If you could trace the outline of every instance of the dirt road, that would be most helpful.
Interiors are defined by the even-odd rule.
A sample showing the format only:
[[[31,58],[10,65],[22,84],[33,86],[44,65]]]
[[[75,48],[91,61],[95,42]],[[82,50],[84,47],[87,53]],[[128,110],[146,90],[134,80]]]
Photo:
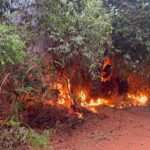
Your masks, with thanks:
[[[83,124],[78,126],[74,129],[68,132],[65,131],[57,132],[54,137],[52,141],[54,149],[55,150],[150,150],[150,108],[133,108],[125,110],[116,110],[108,108],[101,108],[99,115],[88,115]]]

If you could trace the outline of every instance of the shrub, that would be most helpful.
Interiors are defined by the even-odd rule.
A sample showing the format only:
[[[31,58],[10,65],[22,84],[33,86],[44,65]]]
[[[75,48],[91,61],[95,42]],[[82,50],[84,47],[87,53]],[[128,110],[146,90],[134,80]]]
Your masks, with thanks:
[[[25,56],[25,52],[23,50],[25,47],[25,43],[21,38],[19,34],[18,32],[17,34],[16,28],[13,26],[8,25],[0,24],[0,68],[2,65],[9,64],[13,64],[21,62]]]

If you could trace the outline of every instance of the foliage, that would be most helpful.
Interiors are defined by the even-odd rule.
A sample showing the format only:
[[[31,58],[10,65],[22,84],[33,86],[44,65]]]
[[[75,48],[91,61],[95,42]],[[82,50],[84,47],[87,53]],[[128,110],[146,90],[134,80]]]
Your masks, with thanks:
[[[9,119],[6,124],[9,126],[14,127],[19,127],[21,123],[19,121],[18,122],[14,116],[11,118],[10,117],[10,121]]]
[[[13,125],[5,126],[0,127],[0,132],[4,134],[1,134],[0,137],[0,149],[7,150],[30,150],[29,145],[31,145],[32,149],[46,149],[48,148],[49,150],[52,149],[51,145],[49,144],[49,140],[51,136],[52,132],[52,130],[45,130],[41,132],[43,133],[38,133],[38,132],[32,129],[19,126],[18,127],[18,123],[16,127],[13,123]]]
[[[86,49],[88,54],[93,53],[98,53],[99,46],[100,47],[102,47],[103,43],[107,40],[111,33],[111,19],[109,15],[103,6],[102,0],[85,0],[81,1],[61,0],[52,1],[50,0],[46,1],[42,0],[43,1],[38,1],[42,7],[39,7],[39,11],[37,12],[41,12],[40,19],[41,24],[44,24],[44,29],[46,25],[46,27],[49,31],[51,36],[53,31],[55,33],[60,37],[62,37],[63,41],[64,39],[66,44],[58,48],[65,52],[66,51],[70,50],[71,52],[70,46],[71,48],[72,43],[68,42],[66,42],[66,39],[73,41],[79,45],[83,45],[79,47],[82,49],[84,44],[84,50]]]
[[[9,7],[9,5],[8,1],[4,0],[0,0],[0,17],[2,17],[4,13]]]
[[[111,11],[113,18],[112,24],[113,26],[113,32],[112,37],[113,43],[115,48],[120,49],[123,54],[126,54],[133,59],[140,59],[138,60],[142,61],[144,56],[145,58],[149,57],[150,51],[150,45],[149,41],[150,37],[150,27],[149,29],[150,23],[150,4],[149,0],[131,0],[133,1],[127,0],[119,0],[121,1],[115,0],[104,0],[106,5]]]
[[[25,52],[22,50],[25,48],[25,44],[17,32],[15,28],[15,27],[9,25],[5,25],[1,24],[0,27],[0,66],[7,64],[13,64],[18,63],[22,61],[25,55]]]
[[[38,147],[43,148],[43,149],[47,147],[49,143],[49,139],[51,135],[51,130],[46,130],[41,133],[41,134],[31,129],[30,129],[28,133],[28,137],[27,135],[28,138],[27,138],[29,142],[33,147],[38,148]],[[50,149],[51,149],[50,145],[49,148]]]

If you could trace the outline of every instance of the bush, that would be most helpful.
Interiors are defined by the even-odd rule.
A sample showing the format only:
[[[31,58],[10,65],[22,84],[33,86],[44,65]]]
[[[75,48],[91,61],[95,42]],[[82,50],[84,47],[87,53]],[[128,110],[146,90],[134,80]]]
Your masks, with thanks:
[[[14,26],[6,25],[0,24],[0,68],[2,65],[9,64],[13,64],[21,62],[25,56],[25,52],[23,50],[25,47],[25,43],[21,38],[17,32]]]
[[[109,14],[108,14],[103,6],[103,1],[101,0],[86,0],[80,1],[62,0],[58,0],[54,1],[48,0],[48,1],[43,0],[38,2],[44,7],[39,7],[39,11],[37,12],[41,12],[40,23],[44,25],[44,29],[45,27],[50,33],[51,36],[53,31],[54,32],[56,33],[66,41],[68,41],[68,37],[69,38],[78,44],[79,44],[80,49],[82,49],[83,51],[83,46],[80,45],[80,44],[84,45],[84,49],[84,51],[85,49],[87,54],[91,55],[95,53],[97,54],[100,47],[102,48],[103,43],[110,37],[112,29],[111,24],[111,19]],[[70,43],[66,43],[68,44],[62,47],[70,51]]]

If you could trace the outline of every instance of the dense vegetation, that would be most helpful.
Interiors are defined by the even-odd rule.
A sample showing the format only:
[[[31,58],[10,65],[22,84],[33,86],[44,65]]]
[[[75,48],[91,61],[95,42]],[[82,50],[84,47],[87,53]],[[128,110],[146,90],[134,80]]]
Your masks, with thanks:
[[[1,24],[0,27],[0,66],[7,64],[13,64],[18,63],[22,61],[24,56],[25,56],[25,52],[24,51],[25,45],[23,41],[17,32],[15,28],[15,27],[7,25],[5,25]]]
[[[142,61],[142,59],[146,59],[146,56],[150,57],[149,56],[150,44],[149,42],[150,32],[149,28],[150,24],[150,2],[147,0],[141,1],[137,0],[131,1],[125,1],[109,0],[105,0],[105,4],[113,15],[113,19],[112,23],[113,29],[112,38],[114,47],[118,49],[120,49],[121,52],[125,54],[130,54],[130,57],[134,59],[135,58],[141,59],[139,60]]]
[[[62,53],[65,52],[67,53],[75,47],[81,47],[83,52],[85,50],[87,55],[90,57],[94,55],[101,54],[105,44],[103,43],[111,43],[111,39],[113,43],[108,45],[113,48],[119,50],[123,54],[130,55],[131,59],[139,59],[140,62],[144,58],[145,59],[149,59],[144,56],[149,56],[150,47],[149,40],[149,24],[150,26],[149,11],[150,4],[148,0],[140,1],[127,1],[129,0],[123,1],[112,0],[114,1],[106,0],[91,0],[76,1],[68,0],[59,0],[55,1],[47,0],[49,1],[43,0],[42,1],[36,0],[36,15],[28,15],[23,17],[26,17],[24,26],[30,26],[30,30],[32,30],[31,22],[34,20],[38,21],[37,25],[36,25],[38,29],[48,32],[51,37],[55,40],[62,41],[63,44],[59,45],[59,47],[55,47],[56,50],[62,50]],[[11,8],[11,3],[6,1],[1,1],[1,5],[0,10],[1,14],[1,18],[7,18],[8,23],[9,17],[17,14],[18,9]],[[21,7],[24,12],[26,8],[32,4],[29,0],[29,4]],[[10,8],[10,13],[5,13],[6,9],[8,12]],[[73,47],[72,43],[75,44]],[[51,46],[49,49],[51,50]]]

